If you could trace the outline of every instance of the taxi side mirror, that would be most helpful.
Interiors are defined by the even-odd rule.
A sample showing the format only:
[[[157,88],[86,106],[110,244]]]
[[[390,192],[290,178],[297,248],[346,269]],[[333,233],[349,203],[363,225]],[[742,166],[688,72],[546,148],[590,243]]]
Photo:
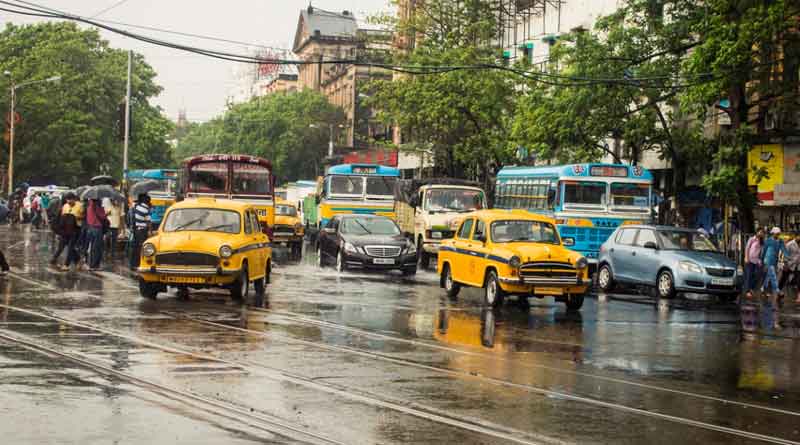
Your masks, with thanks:
[[[571,237],[566,237],[562,239],[562,242],[564,246],[570,247],[575,245],[575,239]]]
[[[476,240],[482,243],[486,243],[487,239],[487,238],[485,234],[481,234],[476,237]]]

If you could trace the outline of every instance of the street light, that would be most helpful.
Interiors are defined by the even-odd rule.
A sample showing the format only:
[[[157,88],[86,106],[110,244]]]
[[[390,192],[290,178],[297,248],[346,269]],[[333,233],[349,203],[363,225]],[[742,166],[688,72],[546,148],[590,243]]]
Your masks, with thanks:
[[[45,83],[58,82],[62,79],[60,75],[56,75],[45,79],[28,81],[17,84],[12,78],[11,83],[11,87],[10,89],[11,95],[9,121],[9,151],[8,174],[8,194],[9,198],[13,192],[13,160],[16,117],[15,109],[16,95],[16,90],[21,87],[39,83]],[[11,76],[11,71],[4,71],[5,76]]]
[[[334,141],[334,125],[329,123],[329,137],[328,158],[333,157]],[[322,127],[316,124],[310,124],[309,127],[310,128],[318,129]],[[341,129],[346,127],[340,123],[337,127]]]

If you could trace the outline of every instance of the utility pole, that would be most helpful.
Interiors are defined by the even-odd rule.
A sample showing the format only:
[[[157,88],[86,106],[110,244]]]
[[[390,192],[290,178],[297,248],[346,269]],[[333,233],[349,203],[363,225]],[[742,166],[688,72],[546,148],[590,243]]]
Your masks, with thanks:
[[[16,112],[15,114],[16,91],[16,85],[12,80],[11,93],[10,114],[9,119],[10,131],[9,150],[8,175],[8,196],[10,201],[13,190],[13,158],[14,150],[15,130]]]
[[[124,137],[123,158],[123,178],[122,182],[123,186],[123,191],[127,197],[128,167],[128,154],[129,146],[130,124],[130,112],[131,90],[132,60],[132,52],[130,49],[128,53],[127,80],[125,106],[125,123],[124,127],[125,131]]]

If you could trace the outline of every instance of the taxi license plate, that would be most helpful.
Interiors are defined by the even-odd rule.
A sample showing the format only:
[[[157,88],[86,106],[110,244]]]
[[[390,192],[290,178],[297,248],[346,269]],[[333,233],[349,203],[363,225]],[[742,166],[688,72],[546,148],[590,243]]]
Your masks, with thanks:
[[[197,284],[201,284],[205,282],[205,279],[201,277],[183,276],[162,276],[162,281],[169,283]]]
[[[713,278],[711,279],[711,283],[712,285],[725,286],[731,286],[735,283],[734,282],[733,278]]]
[[[374,264],[387,265],[391,265],[395,264],[395,260],[390,258],[376,258],[373,260]]]
[[[563,289],[559,288],[543,287],[539,287],[535,288],[534,293],[538,295],[557,295],[559,296],[563,294]]]

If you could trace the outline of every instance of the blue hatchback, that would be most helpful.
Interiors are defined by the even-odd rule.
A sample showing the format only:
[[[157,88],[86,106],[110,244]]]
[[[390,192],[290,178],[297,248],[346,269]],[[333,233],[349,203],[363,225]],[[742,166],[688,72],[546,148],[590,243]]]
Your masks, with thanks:
[[[639,225],[620,226],[600,248],[598,263],[598,285],[605,291],[610,291],[617,283],[627,285],[641,285],[655,288],[660,298],[672,298],[677,293],[715,294],[725,299],[734,300],[739,293],[737,264],[722,254],[706,236],[694,230],[667,226]]]

